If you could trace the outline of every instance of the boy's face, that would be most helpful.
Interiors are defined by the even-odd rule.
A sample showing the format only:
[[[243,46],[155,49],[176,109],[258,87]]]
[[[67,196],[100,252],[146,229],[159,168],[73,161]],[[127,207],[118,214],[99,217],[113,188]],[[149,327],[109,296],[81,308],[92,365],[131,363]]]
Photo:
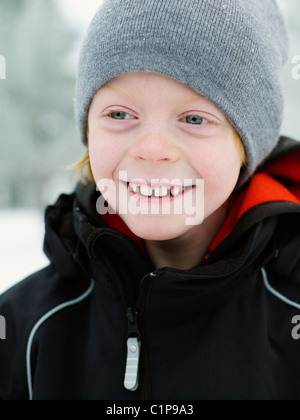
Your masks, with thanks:
[[[90,159],[93,175],[100,190],[108,203],[121,217],[133,233],[146,240],[170,240],[184,235],[221,208],[234,190],[238,180],[242,163],[233,128],[221,111],[211,102],[186,85],[165,76],[153,73],[139,72],[124,74],[115,78],[97,92],[91,105],[88,118]],[[196,211],[195,223],[187,224],[187,218],[191,218],[191,210],[204,206],[203,218]]]

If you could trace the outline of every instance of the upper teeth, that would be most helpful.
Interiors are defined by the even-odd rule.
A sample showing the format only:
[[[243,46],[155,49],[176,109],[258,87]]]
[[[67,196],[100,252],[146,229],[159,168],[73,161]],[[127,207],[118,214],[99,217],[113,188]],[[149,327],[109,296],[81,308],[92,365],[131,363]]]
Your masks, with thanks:
[[[150,197],[152,196],[157,197],[163,197],[167,196],[171,194],[173,196],[178,196],[184,189],[185,188],[179,187],[173,187],[169,188],[165,186],[158,186],[154,188],[151,187],[147,185],[141,185],[133,183],[130,183],[129,185],[135,193],[140,193],[145,196]]]

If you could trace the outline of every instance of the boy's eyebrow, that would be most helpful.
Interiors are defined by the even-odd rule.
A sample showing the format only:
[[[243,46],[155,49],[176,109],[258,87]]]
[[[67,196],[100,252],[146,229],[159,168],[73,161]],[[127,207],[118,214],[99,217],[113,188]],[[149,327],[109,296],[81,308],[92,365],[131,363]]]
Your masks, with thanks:
[[[114,92],[118,94],[121,94],[130,98],[135,98],[134,94],[130,93],[125,89],[109,86],[104,86],[100,89],[100,93],[102,91],[109,90]]]
[[[205,97],[199,93],[195,92],[195,93],[184,97],[180,100],[184,103],[192,102],[202,100],[203,102],[210,103],[210,101]]]

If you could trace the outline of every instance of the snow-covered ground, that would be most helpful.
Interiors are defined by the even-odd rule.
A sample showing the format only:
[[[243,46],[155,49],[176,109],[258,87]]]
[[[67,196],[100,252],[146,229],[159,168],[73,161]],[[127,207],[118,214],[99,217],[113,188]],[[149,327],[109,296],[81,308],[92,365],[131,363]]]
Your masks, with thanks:
[[[33,210],[12,210],[8,211],[0,211],[0,294],[7,289],[36,271],[48,265],[48,261],[42,250],[43,245],[44,225],[43,214]]]

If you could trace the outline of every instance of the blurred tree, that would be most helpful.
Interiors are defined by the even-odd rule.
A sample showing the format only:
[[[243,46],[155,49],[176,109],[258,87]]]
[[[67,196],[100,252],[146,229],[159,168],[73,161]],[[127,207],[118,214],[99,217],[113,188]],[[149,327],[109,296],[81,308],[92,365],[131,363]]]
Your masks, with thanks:
[[[64,168],[80,156],[80,142],[73,137],[78,137],[74,126],[73,105],[75,74],[74,64],[70,58],[74,44],[79,35],[67,26],[57,9],[56,3],[52,0],[43,1],[37,0],[0,0],[0,54],[6,58],[6,80],[0,80],[0,205],[19,206],[27,205],[40,207],[53,198],[47,190],[53,185],[58,185],[63,189],[69,175]]]

